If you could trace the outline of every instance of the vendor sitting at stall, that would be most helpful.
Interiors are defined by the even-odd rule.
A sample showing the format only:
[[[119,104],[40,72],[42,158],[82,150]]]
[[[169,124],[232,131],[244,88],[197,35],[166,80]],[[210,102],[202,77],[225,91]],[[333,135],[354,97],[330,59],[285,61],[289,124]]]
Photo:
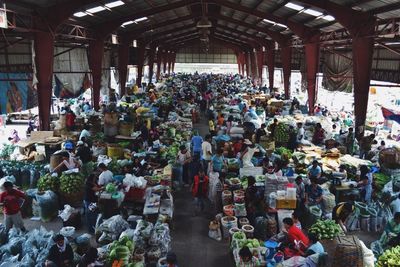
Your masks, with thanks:
[[[66,267],[72,266],[74,255],[72,248],[65,240],[64,236],[60,234],[59,234],[54,237],[54,240],[55,244],[50,248],[48,256],[46,261],[45,266],[49,266]]]
[[[263,199],[263,195],[259,193],[258,189],[255,185],[256,182],[255,177],[251,176],[247,176],[248,186],[245,193],[245,202],[248,220],[253,224],[256,217],[257,215],[262,216],[264,210]]]
[[[262,162],[263,174],[265,174],[273,172],[273,165],[270,161],[268,157],[269,156],[265,156]]]
[[[283,222],[284,228],[287,233],[286,241],[284,242],[283,243],[285,258],[289,258],[295,256],[302,256],[308,247],[310,242],[306,235],[299,228],[295,226],[293,220],[288,217],[283,219]]]
[[[309,233],[308,236],[309,239],[311,244],[307,249],[305,253],[305,256],[307,256],[315,254],[320,254],[325,253],[324,247],[322,245],[319,241],[318,235],[314,233]]]
[[[80,164],[78,160],[76,160],[72,154],[66,151],[62,152],[59,154],[61,155],[63,160],[58,166],[54,168],[53,173],[58,172],[56,173],[66,170],[64,169],[70,170],[81,167],[80,166]]]
[[[347,232],[347,230],[344,224],[349,215],[354,211],[354,204],[352,200],[351,202],[342,202],[335,206],[332,212],[332,219],[338,224],[339,224],[344,232]],[[355,196],[353,194],[349,197],[353,200]]]
[[[98,167],[101,172],[99,176],[97,184],[102,187],[107,185],[107,184],[112,182],[113,180],[113,174],[104,163],[100,163],[98,166]]]
[[[361,193],[361,197],[364,202],[368,203],[371,201],[372,193],[372,185],[373,181],[372,174],[369,169],[368,166],[364,165],[363,165],[361,166],[360,167],[360,180],[357,185],[360,189]]]
[[[313,133],[312,143],[316,145],[321,145],[323,142],[325,138],[325,131],[320,123],[317,123],[314,129],[314,135]]]
[[[322,172],[322,170],[317,160],[314,160],[312,163],[312,165],[308,167],[307,172],[308,178],[314,177],[318,179],[320,179]]]
[[[36,146],[34,145],[32,145],[28,147],[24,150],[26,151],[25,154],[26,157],[25,160],[30,161],[34,161],[36,156],[38,155],[37,151],[36,150]]]
[[[311,177],[310,179],[311,185],[308,185],[306,188],[305,200],[305,204],[310,206],[314,205],[318,205],[321,203],[322,199],[322,194],[323,190],[322,189],[318,184],[317,178],[315,177]]]
[[[381,236],[380,241],[382,245],[383,248],[396,246],[400,244],[400,212],[396,212],[393,219],[387,223],[387,224],[384,231]]]
[[[260,128],[256,130],[255,137],[255,143],[258,144],[260,143],[260,140],[262,136],[266,136],[266,134],[267,134],[265,129],[266,127],[267,126],[263,123]]]
[[[92,159],[92,153],[89,147],[82,141],[78,141],[77,143],[77,147],[75,155],[77,157],[81,160],[83,164],[90,162]]]

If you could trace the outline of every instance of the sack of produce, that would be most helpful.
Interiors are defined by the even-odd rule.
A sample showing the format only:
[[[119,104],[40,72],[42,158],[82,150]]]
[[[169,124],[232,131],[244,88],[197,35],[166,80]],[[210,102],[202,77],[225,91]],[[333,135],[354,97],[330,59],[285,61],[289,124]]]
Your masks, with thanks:
[[[57,217],[58,213],[58,199],[57,195],[52,191],[48,190],[43,193],[37,193],[35,197],[39,207],[39,214],[43,222],[48,222]]]
[[[64,172],[61,176],[60,179],[60,192],[64,204],[68,204],[72,206],[73,207],[78,207],[82,206],[84,194],[84,188],[85,180],[84,176],[80,173],[72,173],[68,174]]]

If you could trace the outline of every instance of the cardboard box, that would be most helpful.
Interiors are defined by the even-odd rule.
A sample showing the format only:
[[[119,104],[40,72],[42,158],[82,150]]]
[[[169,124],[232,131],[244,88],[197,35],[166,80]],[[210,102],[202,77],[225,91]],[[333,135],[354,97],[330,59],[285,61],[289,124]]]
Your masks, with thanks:
[[[277,199],[277,203],[276,205],[277,209],[295,209],[296,207],[296,199]]]

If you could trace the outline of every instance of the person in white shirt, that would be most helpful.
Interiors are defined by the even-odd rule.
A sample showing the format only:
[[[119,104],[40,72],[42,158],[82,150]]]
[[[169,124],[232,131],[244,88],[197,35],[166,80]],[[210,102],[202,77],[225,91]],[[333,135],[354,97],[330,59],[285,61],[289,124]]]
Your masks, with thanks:
[[[258,150],[255,146],[250,140],[246,139],[245,138],[244,144],[248,146],[247,147],[241,156],[243,167],[254,167],[254,165],[251,161],[253,157],[253,156]]]
[[[202,153],[203,167],[206,173],[207,173],[209,163],[210,163],[212,156],[212,149],[211,140],[211,136],[212,135],[208,134],[205,136],[205,140],[202,144]]]
[[[107,167],[104,163],[100,163],[98,166],[98,167],[101,171],[101,173],[99,176],[98,183],[96,183],[100,186],[105,186],[113,181],[113,174]]]
[[[59,172],[67,170],[71,170],[77,168],[79,168],[80,164],[74,157],[73,154],[70,153],[66,151],[65,151],[61,153],[63,161],[58,165],[58,166],[53,169],[53,172]]]
[[[305,135],[305,131],[303,127],[303,124],[299,122],[297,125],[298,129],[297,134],[297,143],[298,145],[303,143]]]

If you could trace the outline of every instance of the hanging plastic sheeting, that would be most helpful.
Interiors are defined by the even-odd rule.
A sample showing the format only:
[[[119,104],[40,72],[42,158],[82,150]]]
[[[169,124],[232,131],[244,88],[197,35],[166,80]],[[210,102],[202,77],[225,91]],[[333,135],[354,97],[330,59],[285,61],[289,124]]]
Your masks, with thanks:
[[[89,66],[88,61],[87,50],[84,48],[76,48],[72,49],[68,47],[55,47],[54,52],[54,72],[56,75],[57,79],[54,80],[54,85],[57,85],[56,80],[58,80],[62,83],[63,87],[67,88],[71,95],[75,95],[81,90],[85,77],[89,71]]]
[[[108,50],[105,50],[102,62],[103,67],[102,70],[101,87],[100,91],[102,95],[109,95],[110,83],[110,75],[111,57],[112,53]]]
[[[331,53],[325,53],[323,56],[324,60],[323,69],[324,78],[323,79],[323,85],[327,90],[334,91],[352,92],[353,85],[353,81],[352,62],[350,53],[342,53],[342,55]]]

